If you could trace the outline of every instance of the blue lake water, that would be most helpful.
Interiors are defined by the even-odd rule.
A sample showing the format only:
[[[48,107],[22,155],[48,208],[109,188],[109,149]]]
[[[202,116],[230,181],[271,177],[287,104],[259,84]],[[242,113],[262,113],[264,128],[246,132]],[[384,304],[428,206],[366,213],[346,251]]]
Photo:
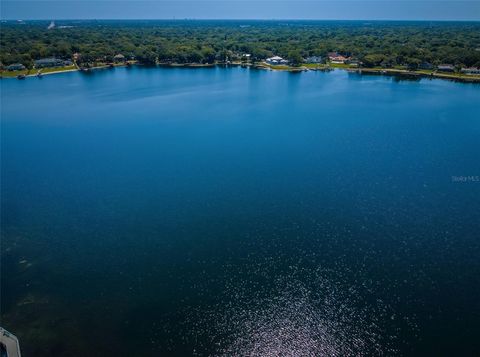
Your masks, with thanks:
[[[438,80],[398,81],[390,77],[353,75],[343,71],[292,73],[238,69],[175,69],[120,68],[87,74],[71,73],[1,82],[1,183],[2,325],[18,335],[25,356],[130,356],[249,355],[256,356],[383,355],[480,355],[480,100],[480,86]]]

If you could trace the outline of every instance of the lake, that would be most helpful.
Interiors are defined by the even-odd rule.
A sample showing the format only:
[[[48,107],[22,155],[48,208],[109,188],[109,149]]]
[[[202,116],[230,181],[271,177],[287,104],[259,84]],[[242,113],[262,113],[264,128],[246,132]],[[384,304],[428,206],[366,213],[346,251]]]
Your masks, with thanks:
[[[363,76],[343,71],[293,73],[218,67],[201,69],[171,68],[124,68],[1,81],[1,188],[2,326],[18,335],[24,356],[239,356],[479,355],[480,347],[480,86],[439,80],[401,81],[386,76]]]

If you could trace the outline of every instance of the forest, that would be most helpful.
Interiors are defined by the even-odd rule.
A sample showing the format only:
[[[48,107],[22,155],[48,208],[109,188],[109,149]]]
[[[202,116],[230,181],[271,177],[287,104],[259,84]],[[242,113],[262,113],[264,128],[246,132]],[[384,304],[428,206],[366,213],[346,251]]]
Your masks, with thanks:
[[[100,21],[55,21],[55,27],[48,29],[50,21],[3,21],[1,25],[0,48],[0,60],[2,67],[14,63],[22,63],[30,69],[36,59],[48,57],[70,59],[76,54],[77,64],[87,66],[96,62],[110,62],[117,53],[136,60],[141,64],[152,65],[158,63],[214,63],[229,60],[240,60],[243,53],[251,54],[251,62],[260,61],[270,56],[279,55],[299,65],[307,56],[324,56],[329,52],[334,51],[361,61],[365,67],[381,66],[385,67],[406,66],[417,68],[421,63],[442,64],[451,64],[457,67],[480,67],[480,22],[335,21],[278,21],[202,20]]]

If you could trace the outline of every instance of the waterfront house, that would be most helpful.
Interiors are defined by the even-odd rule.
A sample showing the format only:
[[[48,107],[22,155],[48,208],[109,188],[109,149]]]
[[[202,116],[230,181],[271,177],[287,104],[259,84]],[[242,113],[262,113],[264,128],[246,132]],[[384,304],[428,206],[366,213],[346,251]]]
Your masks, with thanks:
[[[455,70],[454,66],[450,64],[441,64],[437,66],[438,71],[447,72],[454,72]]]
[[[329,52],[328,54],[328,58],[331,63],[337,64],[341,64],[346,63],[347,60],[349,60],[349,58],[342,55],[338,54],[338,52]]]
[[[431,70],[433,69],[433,65],[431,63],[427,62],[423,62],[419,64],[418,68],[424,70]]]
[[[345,63],[351,65],[353,67],[358,67],[362,64],[358,59],[354,59],[348,58],[345,60]]]
[[[462,67],[461,72],[468,75],[480,75],[480,68],[472,67],[468,68],[463,68]]]
[[[330,62],[336,64],[343,64],[349,59],[341,55],[336,55],[338,56],[333,56],[329,57]]]
[[[122,63],[125,62],[125,56],[121,54],[118,54],[113,57],[114,62],[118,63]]]
[[[35,68],[39,68],[56,67],[60,67],[65,66],[65,61],[61,59],[53,58],[54,57],[50,58],[45,58],[37,60],[34,61],[35,65]]]
[[[14,71],[23,70],[26,68],[23,64],[15,63],[17,64],[12,64],[6,67],[6,70],[10,71]]]
[[[320,56],[310,56],[305,59],[305,63],[310,64],[319,64],[323,62],[323,58]]]
[[[270,65],[284,65],[288,64],[288,61],[284,59],[283,58],[278,56],[273,56],[275,57],[268,58],[266,59],[266,63]]]
[[[240,57],[242,63],[247,63],[251,61],[251,54],[242,54]]]

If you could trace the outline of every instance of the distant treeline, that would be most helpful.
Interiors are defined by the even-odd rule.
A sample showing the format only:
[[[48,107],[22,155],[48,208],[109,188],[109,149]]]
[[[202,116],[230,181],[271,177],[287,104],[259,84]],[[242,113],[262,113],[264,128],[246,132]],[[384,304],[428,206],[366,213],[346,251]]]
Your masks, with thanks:
[[[70,58],[78,52],[78,64],[86,65],[100,61],[111,62],[116,54],[122,54],[127,58],[134,58],[142,64],[169,63],[210,63],[227,60],[240,60],[243,53],[251,54],[252,61],[259,61],[273,55],[278,55],[297,63],[309,56],[323,56],[332,51],[359,59],[365,67],[379,66],[392,67],[400,65],[414,67],[422,63],[440,64],[445,63],[463,67],[480,67],[480,22],[382,22],[334,21],[219,21],[174,20],[170,21],[57,21],[55,29],[47,29],[49,21],[5,22],[1,24],[0,62],[3,66],[18,62],[32,68],[34,59],[49,57]]]

